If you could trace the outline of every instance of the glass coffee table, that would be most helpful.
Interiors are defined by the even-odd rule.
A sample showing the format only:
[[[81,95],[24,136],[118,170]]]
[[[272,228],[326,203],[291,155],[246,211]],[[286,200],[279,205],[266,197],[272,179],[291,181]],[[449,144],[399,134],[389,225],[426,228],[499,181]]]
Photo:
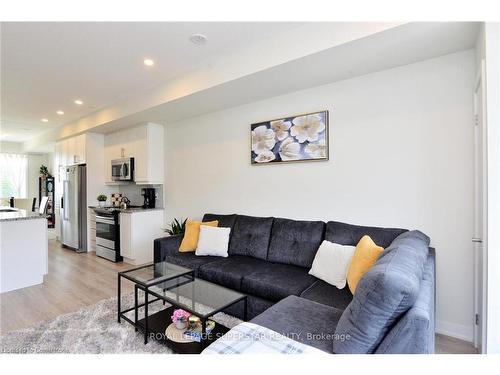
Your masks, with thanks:
[[[118,323],[123,319],[132,324],[136,330],[144,331],[144,343],[147,344],[149,337],[166,344],[177,353],[199,353],[207,346],[225,333],[230,329],[216,322],[214,329],[207,333],[207,320],[215,314],[238,303],[242,304],[244,320],[247,320],[247,296],[241,293],[207,281],[194,277],[194,271],[189,269],[166,262],[160,262],[136,268],[118,273]],[[171,321],[171,316],[175,309],[182,309],[199,318],[201,323],[201,342],[180,343],[171,340],[164,334]],[[121,311],[121,281],[122,277],[134,283],[134,306]],[[149,315],[148,308],[150,304],[160,300],[171,305],[159,311]],[[144,303],[138,303],[138,290],[144,291]],[[138,311],[139,307],[144,307],[144,318],[139,320]],[[129,319],[125,314],[134,310],[134,319]]]

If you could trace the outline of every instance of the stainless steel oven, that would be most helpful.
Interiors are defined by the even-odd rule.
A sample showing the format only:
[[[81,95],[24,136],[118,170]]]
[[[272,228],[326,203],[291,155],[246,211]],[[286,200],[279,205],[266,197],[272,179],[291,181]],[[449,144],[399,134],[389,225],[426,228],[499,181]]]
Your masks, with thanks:
[[[134,158],[132,157],[130,158],[125,158],[112,160],[111,165],[111,175],[113,181],[134,181]]]
[[[96,209],[96,255],[105,258],[114,262],[117,262],[122,260],[120,253],[120,233],[118,216],[119,212],[114,210]]]

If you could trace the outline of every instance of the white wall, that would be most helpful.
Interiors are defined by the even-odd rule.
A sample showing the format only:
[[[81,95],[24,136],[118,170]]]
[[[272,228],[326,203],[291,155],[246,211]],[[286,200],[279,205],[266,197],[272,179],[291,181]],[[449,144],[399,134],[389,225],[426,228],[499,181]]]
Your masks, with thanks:
[[[233,213],[306,219],[337,220],[357,224],[401,227],[421,230],[428,234],[437,250],[437,311],[438,327],[442,332],[471,340],[473,307],[472,272],[473,261],[471,244],[473,189],[472,99],[474,76],[474,52],[471,50],[261,101],[167,125],[166,138],[166,220],[176,217],[200,218],[204,212]],[[324,109],[330,110],[330,161],[250,166],[250,123]]]
[[[23,153],[23,150],[22,143],[18,142],[1,141],[0,144],[0,152],[7,153]]]

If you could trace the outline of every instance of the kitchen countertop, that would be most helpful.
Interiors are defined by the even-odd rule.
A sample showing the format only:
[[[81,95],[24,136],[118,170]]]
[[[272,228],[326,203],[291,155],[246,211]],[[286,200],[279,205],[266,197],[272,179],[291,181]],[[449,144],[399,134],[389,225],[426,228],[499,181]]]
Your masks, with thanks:
[[[163,208],[151,208],[135,207],[124,209],[123,209],[116,207],[107,206],[103,207],[94,206],[90,206],[88,207],[92,209],[99,208],[113,208],[113,209],[122,213],[131,213],[135,212],[152,211],[163,210]]]
[[[0,206],[0,222],[9,221],[29,220],[36,219],[45,219],[49,216],[45,215],[41,215],[37,212],[26,211],[26,210],[14,208],[6,206]],[[8,213],[2,210],[15,210]]]

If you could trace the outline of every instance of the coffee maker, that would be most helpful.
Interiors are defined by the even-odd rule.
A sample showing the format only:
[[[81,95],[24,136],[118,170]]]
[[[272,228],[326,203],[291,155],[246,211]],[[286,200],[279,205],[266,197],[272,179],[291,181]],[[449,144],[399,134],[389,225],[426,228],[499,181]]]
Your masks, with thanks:
[[[142,194],[144,197],[144,201],[143,208],[155,208],[156,194],[155,188],[143,188],[142,190]]]

